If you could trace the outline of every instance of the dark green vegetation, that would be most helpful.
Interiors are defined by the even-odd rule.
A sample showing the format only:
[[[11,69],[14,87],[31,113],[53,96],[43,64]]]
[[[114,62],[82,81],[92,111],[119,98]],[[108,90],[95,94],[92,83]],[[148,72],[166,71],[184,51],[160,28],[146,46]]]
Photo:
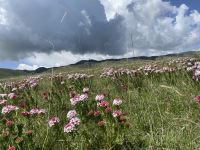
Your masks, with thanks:
[[[24,71],[16,70],[6,69],[0,68],[0,79],[13,77],[25,75],[28,74]]]

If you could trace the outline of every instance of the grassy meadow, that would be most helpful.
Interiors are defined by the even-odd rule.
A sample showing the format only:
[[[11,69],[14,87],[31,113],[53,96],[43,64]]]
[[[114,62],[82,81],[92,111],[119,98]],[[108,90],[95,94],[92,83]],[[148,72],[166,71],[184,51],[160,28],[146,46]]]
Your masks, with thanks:
[[[23,76],[10,79],[1,80],[0,93],[0,150],[14,149],[19,150],[105,150],[172,150],[193,150],[200,149],[200,123],[199,119],[200,107],[198,95],[200,95],[200,85],[198,78],[198,65],[195,66],[195,60],[183,57],[178,58],[169,58],[152,61],[126,61],[115,63],[103,63],[96,66],[92,66],[61,68],[49,71],[38,76],[28,77]]]

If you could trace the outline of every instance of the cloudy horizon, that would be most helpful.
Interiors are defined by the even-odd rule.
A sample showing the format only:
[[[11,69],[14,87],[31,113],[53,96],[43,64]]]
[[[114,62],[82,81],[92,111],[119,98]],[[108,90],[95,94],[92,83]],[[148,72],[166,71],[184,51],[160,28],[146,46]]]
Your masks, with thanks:
[[[29,1],[23,0],[0,0],[0,67],[7,68],[32,70],[42,66],[46,67],[61,66],[71,64],[84,59],[94,59],[99,60],[111,58],[118,58],[125,57],[158,55],[170,53],[174,53],[200,49],[200,8],[195,0],[189,1],[173,0],[169,1],[157,0],[117,0],[92,0],[42,0]]]

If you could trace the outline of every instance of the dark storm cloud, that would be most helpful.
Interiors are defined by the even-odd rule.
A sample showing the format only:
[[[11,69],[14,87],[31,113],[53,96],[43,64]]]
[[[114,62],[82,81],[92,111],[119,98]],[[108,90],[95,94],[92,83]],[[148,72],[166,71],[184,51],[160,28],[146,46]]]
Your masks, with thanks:
[[[104,8],[98,0],[36,0],[32,1],[22,0],[0,0],[0,8],[4,10],[4,15],[6,20],[2,25],[0,22],[0,58],[10,58],[15,59],[25,56],[31,52],[42,52],[49,53],[53,51],[60,51],[64,49],[72,52],[78,54],[90,53],[94,52],[102,54],[118,55],[124,53],[124,39],[125,27],[122,25],[123,17],[117,16],[108,22],[106,17]]]
[[[159,52],[166,51],[171,51],[175,52],[199,49],[200,35],[200,14],[197,10],[189,11],[188,7],[183,4],[178,7],[174,6],[169,2],[158,0],[72,0],[0,0],[0,59],[23,59],[37,53],[46,54],[53,52],[60,52],[63,50],[68,51],[73,54],[84,54],[88,55],[93,53],[97,54],[114,56],[115,55],[121,56],[127,52],[136,51],[140,54],[147,54],[153,50]]]

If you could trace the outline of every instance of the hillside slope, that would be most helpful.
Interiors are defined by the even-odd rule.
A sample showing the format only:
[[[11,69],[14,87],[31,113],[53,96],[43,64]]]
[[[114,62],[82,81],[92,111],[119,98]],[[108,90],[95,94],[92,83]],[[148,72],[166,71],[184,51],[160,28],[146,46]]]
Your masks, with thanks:
[[[116,62],[120,62],[129,61],[129,62],[137,60],[152,60],[161,59],[169,57],[195,57],[195,58],[200,56],[200,52],[196,51],[188,51],[190,52],[186,52],[175,54],[170,54],[159,56],[149,56],[151,57],[145,56],[133,57],[129,58],[113,59],[107,59],[98,61],[96,60],[91,59],[89,60],[82,60],[76,63],[70,65],[58,67],[53,67],[54,70],[61,71],[59,72],[70,70],[78,70],[81,68],[88,68],[92,67],[103,66],[106,64],[116,64]],[[50,72],[50,70],[53,68],[50,68],[41,67],[37,69],[32,71],[22,70],[16,70],[0,68],[0,79],[14,77],[21,76],[38,74],[46,72]]]

